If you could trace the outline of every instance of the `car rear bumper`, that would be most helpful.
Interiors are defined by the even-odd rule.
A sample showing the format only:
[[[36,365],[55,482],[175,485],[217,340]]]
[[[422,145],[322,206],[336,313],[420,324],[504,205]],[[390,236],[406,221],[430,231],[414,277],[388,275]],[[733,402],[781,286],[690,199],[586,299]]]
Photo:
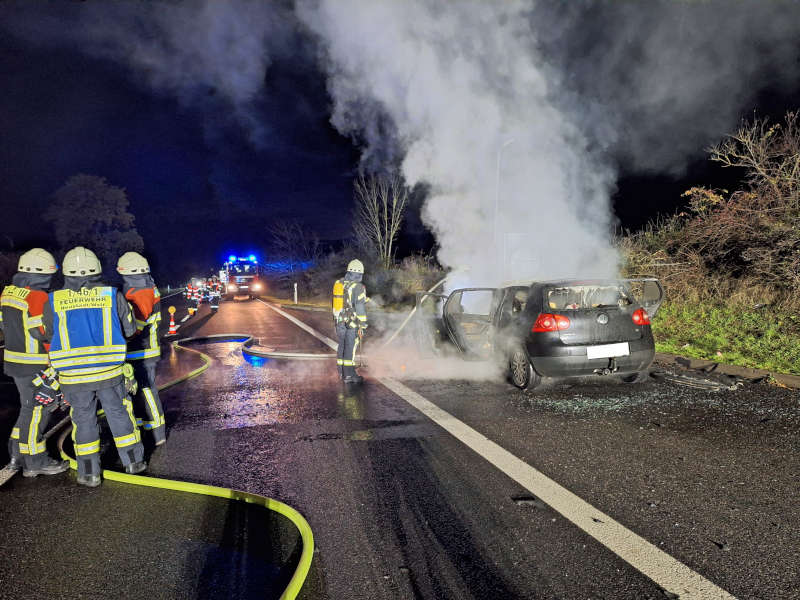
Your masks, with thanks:
[[[609,358],[603,358],[591,359],[587,358],[586,346],[559,346],[548,348],[547,354],[537,353],[535,348],[529,348],[529,358],[535,370],[541,375],[549,377],[567,377],[589,375],[594,374],[595,370],[609,367],[610,362]],[[654,359],[655,351],[652,339],[645,339],[629,342],[630,355],[617,357],[613,359],[617,369],[616,373],[623,374],[642,371],[648,368]]]

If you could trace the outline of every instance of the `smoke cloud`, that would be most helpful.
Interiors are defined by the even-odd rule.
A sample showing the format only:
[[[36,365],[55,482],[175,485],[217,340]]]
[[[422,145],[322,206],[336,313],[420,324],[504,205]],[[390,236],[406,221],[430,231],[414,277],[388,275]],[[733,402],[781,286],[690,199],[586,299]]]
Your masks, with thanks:
[[[37,44],[52,45],[71,44],[90,56],[111,60],[126,67],[137,81],[158,93],[173,96],[190,108],[215,109],[215,121],[229,121],[238,126],[256,147],[262,144],[270,128],[268,116],[259,112],[259,99],[264,95],[264,79],[274,55],[281,56],[290,46],[294,30],[291,10],[281,4],[256,0],[200,0],[189,2],[98,2],[50,4],[45,11],[41,5],[24,2],[15,4],[16,11],[8,26],[14,34]],[[214,137],[219,133],[214,127],[206,127],[206,133]]]
[[[749,2],[555,3],[469,1],[442,3],[433,0],[385,1],[300,0],[297,14],[322,41],[333,106],[332,124],[364,145],[364,164],[369,169],[372,156],[401,156],[401,171],[410,185],[426,182],[432,190],[423,211],[424,220],[437,236],[440,260],[449,267],[470,267],[469,282],[490,285],[504,279],[615,275],[617,258],[609,240],[613,222],[609,202],[620,166],[629,172],[653,171],[677,173],[708,144],[728,131],[761,88],[793,82],[798,70],[797,36],[800,20],[796,3]],[[394,127],[389,132],[380,122],[388,117]]]
[[[538,3],[529,15],[536,30],[538,47],[553,67],[563,94],[558,105],[578,118],[581,129],[600,146],[615,157],[621,168],[629,172],[682,173],[688,159],[701,156],[706,146],[716,142],[743,117],[749,118],[758,102],[770,110],[767,94],[796,95],[800,64],[800,4],[794,1],[693,1],[661,0],[645,4],[633,2],[598,2]]]
[[[387,156],[386,145],[399,148],[402,172],[408,184],[428,183],[431,191],[423,210],[423,219],[437,236],[439,260],[449,267],[470,269],[468,280],[486,285],[517,277],[604,276],[616,273],[616,256],[609,242],[612,220],[609,201],[615,175],[601,156],[594,152],[575,121],[557,106],[548,68],[531,43],[536,39],[525,4],[510,2],[374,2],[332,1],[299,4],[299,17],[324,40],[331,95],[334,101],[332,123],[342,132],[364,141],[366,159],[375,154]],[[387,114],[395,127],[390,137],[374,120]]]

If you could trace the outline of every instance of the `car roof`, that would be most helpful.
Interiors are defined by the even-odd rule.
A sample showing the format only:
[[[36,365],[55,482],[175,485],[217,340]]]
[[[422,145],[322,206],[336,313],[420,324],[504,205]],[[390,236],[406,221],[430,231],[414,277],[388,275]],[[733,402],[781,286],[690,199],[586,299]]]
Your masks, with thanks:
[[[624,280],[620,279],[556,279],[552,280],[545,280],[541,281],[531,280],[525,280],[509,282],[504,283],[501,287],[505,289],[515,287],[539,285],[546,286],[597,285],[618,285]]]

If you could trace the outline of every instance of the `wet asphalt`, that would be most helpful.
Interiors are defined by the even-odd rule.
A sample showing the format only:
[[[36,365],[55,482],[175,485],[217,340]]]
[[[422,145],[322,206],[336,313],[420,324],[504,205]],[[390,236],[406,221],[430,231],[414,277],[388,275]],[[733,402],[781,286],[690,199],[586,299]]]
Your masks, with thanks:
[[[356,389],[341,386],[332,363],[245,359],[236,341],[197,344],[214,362],[204,375],[162,393],[170,441],[149,456],[151,475],[232,487],[273,497],[300,509],[313,528],[317,547],[303,598],[666,598],[662,590],[372,378]],[[798,392],[755,383],[717,392],[688,388],[662,378],[631,386],[602,378],[550,384],[534,392],[521,392],[499,379],[486,381],[406,379],[405,384],[739,598],[800,598],[800,511],[796,505],[800,467]],[[297,541],[289,524],[254,507],[107,482],[95,491],[81,488],[66,474],[28,481],[18,475],[0,489],[0,598],[36,597],[273,597],[297,558]],[[213,317],[207,308],[181,326],[178,337],[219,333],[248,333],[277,350],[329,353],[326,346],[259,302],[226,302]],[[158,374],[163,380],[197,366],[196,357],[167,349]],[[7,435],[13,415],[13,386],[0,384],[0,434]],[[328,315],[294,310],[293,314],[333,338]],[[174,297],[179,319],[186,313],[181,301]],[[113,448],[107,448],[105,461],[113,467]]]

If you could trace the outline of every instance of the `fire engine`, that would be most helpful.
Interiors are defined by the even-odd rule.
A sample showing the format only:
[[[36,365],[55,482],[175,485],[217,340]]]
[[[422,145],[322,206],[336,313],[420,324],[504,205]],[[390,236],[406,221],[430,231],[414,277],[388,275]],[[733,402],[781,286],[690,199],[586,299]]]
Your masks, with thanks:
[[[255,255],[241,257],[234,255],[230,255],[220,271],[220,277],[225,285],[225,300],[231,300],[237,297],[246,296],[251,299],[257,297],[266,291],[263,268],[259,264]]]

